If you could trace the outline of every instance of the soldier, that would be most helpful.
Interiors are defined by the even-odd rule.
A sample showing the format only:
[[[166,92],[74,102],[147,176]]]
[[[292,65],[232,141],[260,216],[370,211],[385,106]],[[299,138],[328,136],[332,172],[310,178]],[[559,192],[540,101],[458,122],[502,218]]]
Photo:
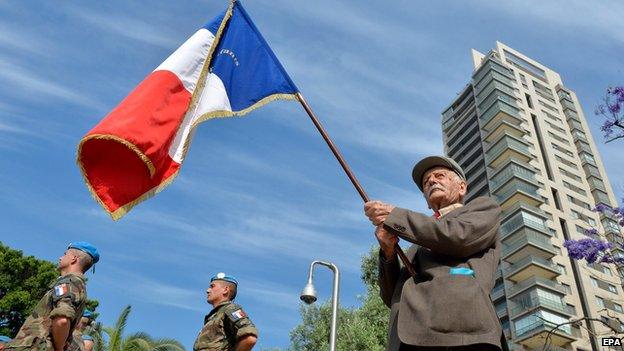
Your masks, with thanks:
[[[67,350],[72,341],[72,333],[83,314],[87,298],[84,274],[92,265],[98,262],[99,256],[97,249],[87,242],[76,242],[69,245],[63,256],[59,258],[58,267],[60,271],[60,275],[36,306],[31,314],[26,320],[13,340],[5,345],[5,351],[60,351]]]
[[[219,273],[211,279],[210,287],[207,290],[207,300],[213,307],[212,311],[204,317],[204,325],[199,334],[193,346],[193,351],[247,351],[251,350],[257,341],[258,331],[254,325],[240,306],[232,302],[236,296],[237,292],[237,280],[232,276],[223,273]]]
[[[0,351],[2,351],[4,349],[4,345],[10,341],[12,340],[7,336],[3,335],[0,335]]]
[[[94,340],[91,334],[94,329],[93,323],[94,325],[94,316],[92,312],[88,310],[86,310],[82,320],[88,318],[85,325],[81,335],[82,341],[84,345],[84,351],[92,351],[94,346]]]
[[[90,325],[93,319],[93,313],[89,310],[85,309],[81,319],[71,335],[73,339],[69,351],[91,351],[93,346],[93,338],[86,334],[90,331]],[[87,348],[87,344],[89,344],[90,348]]]

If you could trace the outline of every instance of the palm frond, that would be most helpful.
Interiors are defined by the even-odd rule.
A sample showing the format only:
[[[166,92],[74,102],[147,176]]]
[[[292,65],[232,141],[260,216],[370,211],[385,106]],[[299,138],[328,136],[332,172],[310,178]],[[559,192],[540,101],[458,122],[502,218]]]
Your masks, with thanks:
[[[127,323],[128,316],[131,310],[131,306],[129,305],[124,308],[119,316],[115,325],[112,329],[107,328],[105,329],[109,329],[110,333],[107,330],[107,334],[109,334],[108,351],[122,351],[121,344],[122,346],[122,339],[123,333]]]

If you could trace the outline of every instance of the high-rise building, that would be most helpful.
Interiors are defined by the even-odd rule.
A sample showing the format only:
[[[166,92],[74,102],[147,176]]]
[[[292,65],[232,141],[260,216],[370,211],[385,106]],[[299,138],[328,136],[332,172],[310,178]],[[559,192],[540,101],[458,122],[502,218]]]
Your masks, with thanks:
[[[564,86],[559,74],[498,41],[495,48],[486,55],[473,50],[474,69],[471,80],[442,114],[445,153],[462,165],[467,177],[469,190],[465,200],[469,201],[478,196],[493,196],[502,207],[501,226],[502,260],[496,285],[491,296],[509,342],[515,349],[540,350],[546,345],[546,350],[602,350],[599,335],[610,331],[603,321],[620,332],[624,330],[622,281],[614,265],[579,262],[570,259],[563,245],[564,240],[585,238],[585,229],[597,228],[611,240],[621,242],[618,224],[613,219],[593,211],[597,204],[616,205],[616,200],[581,107],[575,93]],[[572,322],[585,317],[599,320]]]

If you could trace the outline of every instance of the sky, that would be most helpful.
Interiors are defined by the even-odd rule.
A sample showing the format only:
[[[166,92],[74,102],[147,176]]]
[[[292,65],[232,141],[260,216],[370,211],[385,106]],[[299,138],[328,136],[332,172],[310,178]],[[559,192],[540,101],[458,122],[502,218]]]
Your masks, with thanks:
[[[199,28],[227,7],[227,0],[200,1],[100,2],[65,1],[61,2],[3,0],[0,7],[0,162],[5,165],[0,173],[0,241],[24,253],[56,262],[70,241],[86,240],[98,247],[102,257],[88,283],[89,297],[100,300],[100,321],[111,326],[125,305],[133,305],[126,332],[144,331],[155,337],[174,337],[190,349],[209,308],[204,295],[211,276],[222,271],[236,276],[240,282],[237,300],[261,330],[257,349],[289,346],[289,333],[299,322],[299,293],[305,284],[309,262],[318,258],[335,263],[341,271],[340,305],[357,306],[364,291],[359,272],[361,258],[375,243],[372,226],[363,213],[361,200],[300,105],[293,101],[276,101],[243,117],[212,120],[199,127],[177,180],[157,196],[141,204],[119,221],[114,223],[89,194],[75,162],[77,142],[161,62]],[[429,154],[443,154],[440,113],[469,81],[472,72],[471,47],[486,54],[499,40],[561,74],[565,86],[577,92],[618,200],[624,195],[624,156],[622,143],[603,144],[599,129],[601,119],[592,114],[609,86],[624,84],[621,59],[624,43],[624,4],[618,1],[433,1],[337,1],[249,0],[242,3],[331,136],[370,197],[419,211],[429,211],[410,176],[414,162]],[[331,272],[320,266],[314,277],[320,301],[331,298]]]

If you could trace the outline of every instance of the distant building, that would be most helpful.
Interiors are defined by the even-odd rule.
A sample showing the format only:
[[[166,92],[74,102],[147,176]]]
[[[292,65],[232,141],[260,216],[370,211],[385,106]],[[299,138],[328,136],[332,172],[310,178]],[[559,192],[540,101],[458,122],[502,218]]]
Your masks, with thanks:
[[[469,184],[466,202],[478,196],[488,195],[496,198],[502,207],[501,235],[503,244],[501,270],[491,297],[513,349],[541,350],[546,341],[552,347],[545,350],[599,350],[600,339],[590,341],[589,327],[596,334],[608,332],[607,328],[599,322],[563,325],[548,335],[553,326],[584,316],[605,320],[624,333],[623,319],[622,282],[614,265],[589,265],[569,259],[562,241],[582,238],[586,228],[596,227],[605,231],[611,241],[622,241],[617,221],[592,211],[599,202],[613,207],[617,203],[576,94],[564,86],[559,74],[498,41],[495,48],[487,56],[473,50],[474,71],[471,80],[442,114],[442,124],[445,152],[463,167]]]

